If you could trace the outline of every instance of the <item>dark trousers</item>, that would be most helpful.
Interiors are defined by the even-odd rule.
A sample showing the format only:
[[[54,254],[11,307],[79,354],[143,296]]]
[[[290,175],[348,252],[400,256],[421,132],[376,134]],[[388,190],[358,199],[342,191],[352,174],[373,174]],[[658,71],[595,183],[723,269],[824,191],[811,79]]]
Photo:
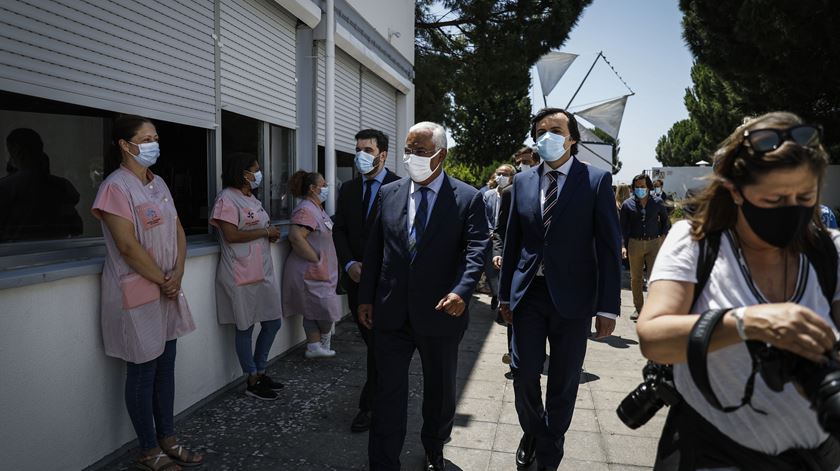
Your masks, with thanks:
[[[373,346],[374,340],[373,331],[364,326],[359,320],[358,313],[358,285],[347,278],[344,286],[347,293],[351,313],[356,323],[360,333],[367,348],[366,357],[366,379],[359,398],[359,409],[363,411],[372,411],[375,400],[377,373],[376,363]]]
[[[141,450],[149,450],[158,447],[158,439],[174,436],[174,420],[173,416],[174,400],[174,366],[176,354],[176,339],[166,342],[164,352],[156,359],[143,363],[135,363],[127,362],[127,373],[125,387],[125,397],[126,407],[138,438]]]
[[[539,464],[550,467],[558,466],[563,456],[564,436],[571,422],[592,318],[566,319],[553,306],[543,277],[536,277],[524,297],[516,307],[513,317],[513,378],[515,404],[522,430],[536,438],[536,456]],[[543,405],[540,378],[545,360],[545,344],[547,338],[551,349],[545,406]]]
[[[453,427],[456,404],[456,380],[458,347],[463,335],[430,337],[417,334],[407,325],[397,331],[377,331],[374,349],[379,373],[377,388],[377,400],[372,418],[372,426],[369,436],[369,458],[371,471],[397,471],[401,469],[399,457],[404,443],[407,427],[407,413],[409,384],[408,379],[409,368],[415,349],[419,351],[423,369],[423,393],[421,441],[427,453],[441,452],[445,441],[450,435]]]

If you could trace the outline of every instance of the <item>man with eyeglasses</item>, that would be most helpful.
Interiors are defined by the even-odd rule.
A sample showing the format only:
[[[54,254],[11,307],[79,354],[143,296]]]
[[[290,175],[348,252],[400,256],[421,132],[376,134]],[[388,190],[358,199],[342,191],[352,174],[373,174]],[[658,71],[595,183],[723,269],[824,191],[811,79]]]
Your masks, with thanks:
[[[633,300],[635,310],[630,319],[637,320],[644,304],[643,282],[645,266],[648,274],[652,271],[654,262],[665,236],[670,228],[670,222],[667,208],[660,198],[651,194],[653,184],[649,176],[641,174],[633,178],[633,197],[626,199],[622,205],[620,213],[620,223],[623,237],[622,258],[629,259]]]
[[[411,127],[407,135],[403,160],[410,177],[382,186],[380,193],[380,211],[372,225],[365,253],[359,293],[359,318],[366,326],[374,329],[374,350],[378,373],[375,408],[369,438],[370,469],[374,471],[400,471],[400,455],[407,429],[408,371],[415,350],[419,351],[423,366],[423,396],[421,440],[425,449],[425,471],[438,471],[446,468],[442,447],[453,429],[456,401],[455,387],[459,345],[467,325],[468,303],[483,271],[489,238],[483,198],[476,189],[443,173],[443,162],[447,155],[447,140],[444,128],[436,123],[422,122]]]

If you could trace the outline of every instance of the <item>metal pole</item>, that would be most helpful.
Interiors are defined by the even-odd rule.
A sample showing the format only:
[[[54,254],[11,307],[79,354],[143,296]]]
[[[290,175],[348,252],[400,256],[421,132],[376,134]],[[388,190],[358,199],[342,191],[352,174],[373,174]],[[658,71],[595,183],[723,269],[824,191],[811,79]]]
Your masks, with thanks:
[[[326,0],[326,30],[325,59],[325,127],[325,180],[330,189],[329,196],[326,201],[326,211],[329,216],[335,213],[336,181],[335,130],[335,27],[334,0]]]
[[[595,60],[585,76],[577,89],[569,101],[565,108],[567,110],[589,76],[597,62],[602,56],[602,51],[599,51],[598,55],[597,55]]]

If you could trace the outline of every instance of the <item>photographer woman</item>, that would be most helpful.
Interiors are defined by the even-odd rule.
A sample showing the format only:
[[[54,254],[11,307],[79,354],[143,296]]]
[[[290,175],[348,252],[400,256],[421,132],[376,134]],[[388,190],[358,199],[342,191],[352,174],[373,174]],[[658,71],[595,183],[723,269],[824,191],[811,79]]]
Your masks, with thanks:
[[[700,313],[712,309],[729,309],[712,335],[707,364],[712,389],[724,406],[741,405],[753,364],[744,340],[758,340],[815,362],[824,362],[835,341],[832,319],[840,317],[840,296],[834,287],[832,300],[827,300],[814,268],[804,254],[837,249],[839,236],[833,232],[834,247],[817,233],[825,230],[819,218],[820,189],[828,158],[820,142],[820,129],[789,113],[775,112],[758,117],[737,128],[723,143],[717,154],[713,183],[690,203],[697,209],[689,220],[676,223],[663,244],[651,274],[649,296],[637,325],[643,355],[654,362],[674,365],[674,381],[683,401],[671,408],[659,446],[656,469],[760,469],[764,470],[837,469],[840,464],[840,445],[820,427],[815,411],[791,382],[776,393],[757,375],[749,405],[726,413],[710,405],[693,381],[686,363],[688,336]],[[719,234],[719,250],[708,279],[694,303],[700,240]]]

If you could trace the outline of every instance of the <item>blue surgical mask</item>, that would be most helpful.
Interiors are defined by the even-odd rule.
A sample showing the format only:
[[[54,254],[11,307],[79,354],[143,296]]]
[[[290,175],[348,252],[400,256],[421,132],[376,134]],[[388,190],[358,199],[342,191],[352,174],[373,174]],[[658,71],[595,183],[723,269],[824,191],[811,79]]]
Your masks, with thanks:
[[[564,136],[551,132],[547,132],[538,138],[537,145],[537,151],[541,158],[548,162],[558,161],[566,152],[564,145],[566,140]]]
[[[370,173],[376,169],[376,157],[370,154],[363,151],[356,152],[355,160],[355,164],[358,171],[362,174],[366,174]]]
[[[655,187],[653,191],[653,194],[657,196],[660,196],[662,193],[662,188],[660,187]]]
[[[330,187],[326,186],[320,188],[319,196],[319,200],[322,202],[326,201],[329,195],[329,188]]]
[[[137,163],[146,168],[153,166],[156,162],[160,154],[159,143],[157,142],[151,142],[138,144],[128,141],[131,144],[138,147],[139,151],[138,155],[132,154],[129,150],[129,154],[132,155]]]
[[[646,188],[635,188],[634,191],[635,196],[640,199],[643,199],[648,196],[648,189]]]
[[[260,187],[262,182],[263,177],[262,172],[258,170],[257,172],[252,172],[248,171],[249,174],[250,172],[253,176],[254,174],[255,180],[253,181],[249,180],[249,184],[252,190]]]

